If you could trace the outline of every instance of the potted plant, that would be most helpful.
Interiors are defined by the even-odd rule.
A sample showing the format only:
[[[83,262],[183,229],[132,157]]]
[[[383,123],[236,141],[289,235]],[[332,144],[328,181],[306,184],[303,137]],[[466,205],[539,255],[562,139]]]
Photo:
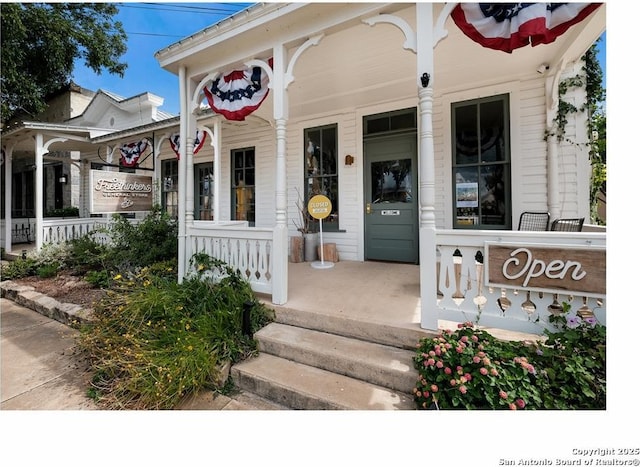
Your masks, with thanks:
[[[309,262],[317,260],[318,234],[315,230],[313,219],[305,206],[301,195],[298,189],[296,189],[298,196],[296,203],[299,215],[299,221],[293,221],[295,226],[302,236],[303,242],[304,260]]]

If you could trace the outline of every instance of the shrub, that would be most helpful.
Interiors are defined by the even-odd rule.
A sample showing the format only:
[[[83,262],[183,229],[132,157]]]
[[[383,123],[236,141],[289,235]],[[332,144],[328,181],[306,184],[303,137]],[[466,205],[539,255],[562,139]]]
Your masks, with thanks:
[[[419,373],[419,379],[414,390],[414,398],[419,408],[460,409],[492,409],[523,408],[529,405],[540,405],[540,396],[535,383],[536,376],[535,369],[524,354],[528,353],[521,346],[501,341],[484,331],[476,328],[470,323],[464,323],[455,331],[442,331],[438,337],[424,339],[420,342],[414,361]]]
[[[218,368],[225,361],[235,362],[256,352],[255,340],[242,333],[242,311],[245,301],[256,301],[249,285],[230,269],[213,261],[226,276],[216,284],[199,276],[187,278],[180,284],[161,274],[168,273],[167,265],[141,269],[135,274],[129,272],[115,275],[113,288],[94,310],[97,321],[81,329],[80,345],[92,362],[94,375],[90,392],[107,408],[140,409],[161,409],[172,408],[187,394],[204,387],[214,387]],[[252,314],[252,324],[256,330],[271,320],[268,310],[262,304],[256,304]],[[152,270],[162,272],[158,276]]]
[[[414,361],[420,377],[414,390],[414,399],[419,409],[433,408],[452,409],[604,409],[606,405],[606,327],[597,323],[592,319],[582,319],[576,315],[571,315],[569,306],[564,303],[564,313],[549,319],[558,329],[546,332],[546,338],[534,343],[501,341],[487,333],[474,327],[472,323],[464,323],[455,331],[442,331],[438,337],[420,340]]]
[[[55,263],[48,263],[37,268],[36,272],[39,277],[44,278],[48,278],[55,277],[59,270],[59,264]]]
[[[36,273],[38,265],[37,261],[33,257],[28,257],[25,259],[19,258],[9,262],[3,263],[0,266],[0,275],[3,280],[17,279],[34,275]]]

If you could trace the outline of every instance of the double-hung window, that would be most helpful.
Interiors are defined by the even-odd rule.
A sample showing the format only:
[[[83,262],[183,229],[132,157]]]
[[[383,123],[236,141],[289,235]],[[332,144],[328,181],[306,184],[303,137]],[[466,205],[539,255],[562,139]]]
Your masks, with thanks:
[[[255,148],[250,148],[238,149],[232,150],[231,154],[232,166],[231,207],[231,219],[248,221],[250,226],[255,226]]]

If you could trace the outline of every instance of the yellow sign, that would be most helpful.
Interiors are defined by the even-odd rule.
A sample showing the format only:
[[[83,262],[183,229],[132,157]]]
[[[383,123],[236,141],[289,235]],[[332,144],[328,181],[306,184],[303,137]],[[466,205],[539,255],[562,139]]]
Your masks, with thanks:
[[[308,211],[311,216],[316,219],[323,219],[327,217],[331,213],[332,207],[331,201],[327,197],[323,195],[316,195],[309,200],[308,207]]]

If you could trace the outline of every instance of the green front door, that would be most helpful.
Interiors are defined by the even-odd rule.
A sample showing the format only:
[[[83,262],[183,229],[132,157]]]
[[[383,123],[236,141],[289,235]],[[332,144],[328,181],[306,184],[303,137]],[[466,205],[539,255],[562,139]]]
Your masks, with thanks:
[[[417,176],[417,163],[416,138],[415,134],[369,139],[364,142],[365,176],[365,259],[412,263],[418,263],[419,255]]]

